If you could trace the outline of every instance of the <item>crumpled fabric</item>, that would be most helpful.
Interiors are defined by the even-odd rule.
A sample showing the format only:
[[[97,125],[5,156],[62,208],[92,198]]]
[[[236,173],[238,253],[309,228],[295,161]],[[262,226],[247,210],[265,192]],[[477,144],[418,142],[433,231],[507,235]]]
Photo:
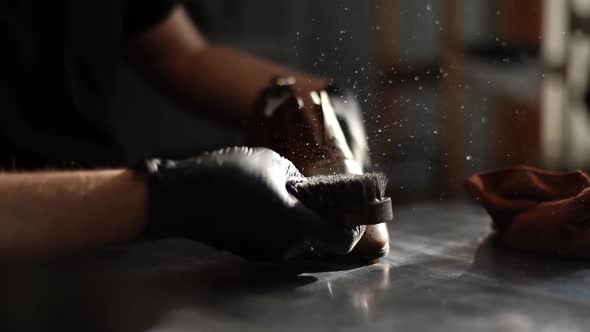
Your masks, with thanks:
[[[563,172],[550,171],[527,166],[519,166],[494,171],[477,173],[466,180],[465,187],[475,200],[484,207],[491,217],[493,228],[500,244],[510,248],[538,253],[590,257],[590,176],[583,171]]]

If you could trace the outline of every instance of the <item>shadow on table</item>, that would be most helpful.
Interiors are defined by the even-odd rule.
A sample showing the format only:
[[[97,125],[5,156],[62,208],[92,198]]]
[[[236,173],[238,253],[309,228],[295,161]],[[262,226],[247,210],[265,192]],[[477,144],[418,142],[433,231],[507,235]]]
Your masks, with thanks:
[[[474,260],[469,272],[488,276],[499,279],[509,279],[515,281],[522,279],[528,282],[541,281],[557,277],[562,277],[566,275],[590,268],[590,262],[586,259],[536,254],[513,250],[501,247],[497,243],[492,233],[484,238],[477,248],[474,255]]]
[[[248,263],[232,255],[206,248],[198,244],[186,242],[181,245],[157,245],[153,247],[113,249],[41,264],[13,267],[0,276],[0,291],[2,298],[0,305],[0,330],[39,331],[67,330],[90,331],[145,331],[169,313],[187,308],[197,308],[199,313],[207,315],[212,320],[248,314],[248,303],[254,299],[263,299],[266,294],[293,299],[298,296],[297,288],[318,281],[314,276],[300,274],[300,269],[260,264]]]

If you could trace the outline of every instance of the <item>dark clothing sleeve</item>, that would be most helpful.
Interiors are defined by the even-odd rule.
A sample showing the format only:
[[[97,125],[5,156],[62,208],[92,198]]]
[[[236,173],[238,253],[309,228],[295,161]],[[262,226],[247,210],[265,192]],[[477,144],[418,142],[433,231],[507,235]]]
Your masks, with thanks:
[[[133,35],[146,30],[156,25],[169,15],[172,8],[178,1],[176,0],[128,0],[125,2],[124,17],[124,30],[127,35]]]
[[[150,29],[167,17],[177,0],[94,0],[90,1],[70,0],[53,1],[33,0],[6,1],[0,5],[0,39],[4,45],[0,56],[0,169],[76,168],[113,167],[126,165],[126,155],[121,144],[113,132],[110,121],[113,110],[112,97],[116,73],[123,62],[123,44],[128,36]]]

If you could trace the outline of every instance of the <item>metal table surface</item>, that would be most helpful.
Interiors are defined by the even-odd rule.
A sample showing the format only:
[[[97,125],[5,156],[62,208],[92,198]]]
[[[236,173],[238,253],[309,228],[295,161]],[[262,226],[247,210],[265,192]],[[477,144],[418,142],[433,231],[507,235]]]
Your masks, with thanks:
[[[0,328],[4,331],[43,330],[110,331],[280,331],[321,330],[344,331],[590,331],[590,264],[583,261],[557,259],[495,249],[489,239],[489,220],[481,209],[464,205],[420,205],[396,209],[396,221],[390,227],[392,242],[390,255],[377,264],[350,270],[306,274],[288,277],[268,267],[246,263],[234,257],[186,240],[170,240],[110,249],[41,266],[16,268],[2,272]]]

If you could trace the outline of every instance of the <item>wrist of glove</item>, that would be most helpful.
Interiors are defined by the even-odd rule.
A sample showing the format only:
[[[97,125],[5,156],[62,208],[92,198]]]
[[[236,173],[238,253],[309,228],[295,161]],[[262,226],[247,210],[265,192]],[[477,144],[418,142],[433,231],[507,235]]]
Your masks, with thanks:
[[[148,177],[149,203],[149,221],[145,232],[151,237],[181,236],[191,238],[251,260],[272,261],[283,261],[303,256],[314,250],[320,252],[343,255],[350,252],[364,231],[364,226],[348,227],[327,222],[305,206],[287,191],[287,182],[302,176],[291,162],[268,149],[228,148],[185,160],[170,160],[152,159],[144,161],[138,168]]]

